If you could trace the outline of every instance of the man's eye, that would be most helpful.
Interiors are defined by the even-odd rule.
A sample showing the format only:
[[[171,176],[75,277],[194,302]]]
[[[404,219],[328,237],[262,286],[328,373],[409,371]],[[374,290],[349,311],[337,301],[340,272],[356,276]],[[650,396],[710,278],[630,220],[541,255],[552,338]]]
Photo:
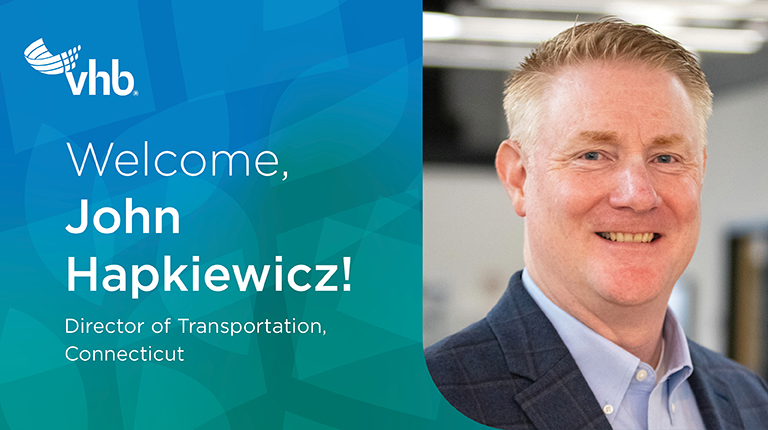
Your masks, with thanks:
[[[660,155],[656,157],[657,161],[657,162],[667,164],[672,162],[673,160],[672,156],[670,155]]]
[[[592,151],[584,154],[583,157],[584,159],[589,160],[595,161],[599,159],[599,153],[594,151]]]

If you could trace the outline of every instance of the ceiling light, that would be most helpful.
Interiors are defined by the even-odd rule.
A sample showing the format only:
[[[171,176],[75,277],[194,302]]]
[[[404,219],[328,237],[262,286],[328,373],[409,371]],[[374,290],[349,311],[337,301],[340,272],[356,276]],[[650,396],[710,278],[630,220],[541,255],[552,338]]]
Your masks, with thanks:
[[[538,44],[579,23],[563,21],[538,20],[461,16],[424,12],[424,40],[457,40],[461,41],[518,44]],[[765,39],[758,31],[751,29],[729,29],[686,27],[674,25],[658,25],[657,30],[674,39],[678,40],[681,44],[694,51],[701,51],[735,53],[753,53],[760,49]]]
[[[423,15],[423,40],[442,40],[455,38],[459,36],[461,32],[461,19],[456,16],[448,14],[431,12],[425,12]]]

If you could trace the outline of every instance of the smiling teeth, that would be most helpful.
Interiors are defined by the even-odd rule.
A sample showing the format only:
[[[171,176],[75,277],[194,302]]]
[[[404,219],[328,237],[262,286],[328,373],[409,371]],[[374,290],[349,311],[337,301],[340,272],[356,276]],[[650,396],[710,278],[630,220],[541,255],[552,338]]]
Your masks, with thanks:
[[[599,235],[604,238],[612,241],[623,242],[648,243],[654,239],[655,233],[633,233],[611,232],[600,232]]]

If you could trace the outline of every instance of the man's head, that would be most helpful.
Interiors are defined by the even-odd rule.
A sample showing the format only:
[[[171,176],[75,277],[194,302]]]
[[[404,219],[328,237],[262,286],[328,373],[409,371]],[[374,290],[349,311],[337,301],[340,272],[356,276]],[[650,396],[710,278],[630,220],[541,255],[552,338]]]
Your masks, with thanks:
[[[517,112],[509,116],[535,121],[529,132],[514,131],[527,125],[513,123],[511,135],[520,137],[503,142],[497,155],[497,169],[519,215],[525,217],[525,260],[532,277],[556,303],[575,314],[589,312],[594,315],[607,306],[665,305],[672,288],[692,257],[700,228],[700,194],[706,159],[703,122],[711,109],[711,98],[707,84],[693,57],[672,41],[648,29],[614,21],[605,21],[578,27],[547,42],[528,59],[530,77],[512,77],[505,98]],[[690,61],[673,70],[668,64],[673,56]],[[516,90],[535,95],[527,102]],[[642,60],[653,50],[657,62]],[[569,45],[583,37],[590,40],[577,43],[578,49]],[[639,33],[643,40],[632,40],[629,35]],[[532,132],[536,139],[519,141]],[[679,77],[683,68],[688,82]]]

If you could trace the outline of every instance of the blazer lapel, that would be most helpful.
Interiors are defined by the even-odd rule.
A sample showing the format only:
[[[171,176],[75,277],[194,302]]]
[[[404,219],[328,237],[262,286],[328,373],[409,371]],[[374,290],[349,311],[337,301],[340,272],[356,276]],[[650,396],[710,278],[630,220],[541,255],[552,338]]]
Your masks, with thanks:
[[[509,371],[532,381],[531,385],[517,394],[514,400],[538,429],[611,429],[610,425],[572,356],[550,322],[524,288],[520,271],[512,277],[508,288],[500,300],[487,316],[487,320],[500,343]]]
[[[570,353],[530,386],[530,387],[516,395],[515,399],[538,429],[593,429],[608,430],[612,428],[571,355]]]
[[[727,385],[709,373],[710,366],[706,358],[700,351],[701,347],[689,341],[689,347],[694,370],[688,379],[706,428],[710,430],[721,429],[745,429],[739,413],[737,407],[732,400],[733,396]]]

